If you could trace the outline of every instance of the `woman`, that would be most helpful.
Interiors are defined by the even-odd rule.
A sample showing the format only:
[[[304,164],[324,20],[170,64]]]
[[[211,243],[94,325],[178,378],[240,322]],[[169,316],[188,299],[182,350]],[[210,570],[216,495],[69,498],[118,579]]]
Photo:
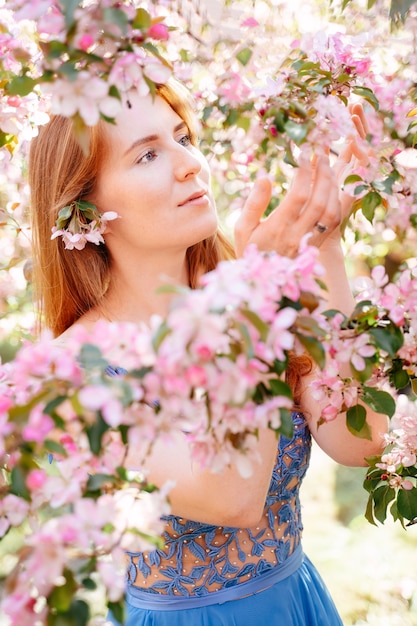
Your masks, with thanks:
[[[168,280],[197,287],[200,274],[215,267],[220,259],[234,257],[233,249],[219,230],[207,162],[196,146],[193,113],[183,89],[173,82],[158,88],[155,100],[131,92],[115,126],[102,122],[91,130],[89,157],[85,157],[73,137],[69,120],[56,116],[32,143],[30,165],[37,293],[41,294],[45,322],[62,341],[67,341],[74,323],[92,327],[98,320],[147,322],[152,314],[167,314],[170,296],[155,293],[157,288]],[[342,622],[316,570],[302,552],[299,486],[309,463],[310,431],[323,449],[337,461],[349,465],[364,465],[364,457],[380,452],[387,419],[379,415],[368,415],[374,440],[357,439],[347,431],[343,417],[317,430],[320,407],[309,397],[308,378],[314,375],[308,358],[294,356],[288,373],[298,407],[293,416],[295,431],[291,441],[268,430],[260,432],[257,446],[262,459],[249,479],[243,479],[235,467],[229,467],[220,475],[192,466],[186,441],[179,432],[173,445],[157,440],[147,466],[150,481],[160,486],[168,479],[176,481],[171,494],[172,515],[166,518],[165,549],[129,555],[127,588],[128,626],[151,625],[226,625],[253,626],[264,623],[291,626],[336,626]],[[250,242],[262,249],[294,255],[304,234],[312,232],[310,242],[321,247],[321,259],[328,269],[329,305],[351,312],[352,302],[345,273],[338,229],[341,213],[337,179],[324,155],[314,165],[302,158],[292,188],[276,212],[260,221],[271,195],[271,185],[266,178],[255,184],[236,227],[236,251],[239,256]],[[115,210],[121,218],[112,221],[105,235],[105,245],[88,244],[83,250],[66,250],[59,239],[50,240],[59,209],[81,199],[93,203],[101,214]],[[353,140],[348,148],[346,161],[356,149]]]

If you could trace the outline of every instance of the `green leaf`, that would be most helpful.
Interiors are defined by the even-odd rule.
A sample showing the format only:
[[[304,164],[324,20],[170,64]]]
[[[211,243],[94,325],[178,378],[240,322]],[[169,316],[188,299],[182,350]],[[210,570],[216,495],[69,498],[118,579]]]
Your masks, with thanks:
[[[300,342],[305,348],[310,355],[322,370],[325,364],[325,351],[321,342],[316,339],[312,337],[309,337],[300,333],[295,333]]]
[[[236,124],[239,128],[241,128],[246,131],[247,133],[249,129],[251,124],[251,119],[248,117],[242,115],[237,119]]]
[[[9,144],[14,143],[13,139],[15,138],[15,135],[8,133],[6,133],[0,130],[0,147],[5,146]]]
[[[124,601],[114,602],[108,601],[107,604],[108,609],[109,609],[116,620],[117,621],[121,623],[119,624],[124,624],[125,618],[125,606]]]
[[[361,204],[363,214],[368,221],[372,223],[375,213],[375,209],[382,203],[382,199],[379,193],[375,191],[371,191],[365,195],[362,199]]]
[[[254,348],[250,334],[245,324],[237,322],[236,327],[239,331],[243,340],[245,353],[248,358],[253,358],[255,354]]]
[[[269,384],[271,391],[274,396],[283,396],[292,399],[293,397],[291,389],[289,385],[282,380],[273,378],[269,380]]]
[[[11,478],[10,493],[15,495],[28,501],[30,501],[31,497],[26,485],[26,479],[27,473],[20,465],[16,465],[11,472]]]
[[[355,174],[351,174],[353,175],[350,175],[345,179],[343,184],[346,185],[356,182],[362,181],[363,180],[361,176]]]
[[[127,32],[128,22],[128,18],[126,14],[123,10],[117,8],[111,7],[105,7],[103,10],[103,14],[104,20],[110,24],[115,25],[120,29],[122,35],[125,36]]]
[[[60,210],[58,214],[58,218],[61,219],[65,220],[69,218],[72,215],[73,205],[67,205]]]
[[[83,369],[87,370],[91,370],[97,368],[104,370],[109,364],[107,360],[103,358],[101,351],[97,346],[90,344],[84,344],[81,349],[79,356],[79,361]]]
[[[66,457],[67,453],[64,447],[60,444],[52,440],[47,439],[44,443],[45,449],[49,452],[53,452],[64,455]]]
[[[101,446],[102,438],[105,432],[109,429],[109,425],[104,421],[101,415],[98,415],[94,423],[90,426],[86,427],[86,431],[89,441],[91,450],[94,454],[98,455],[101,450]]]
[[[366,420],[366,411],[364,407],[358,404],[349,408],[346,414],[346,422],[348,430],[355,436],[363,439],[372,440],[372,436],[370,428]]]
[[[280,434],[281,434],[289,439],[292,439],[294,432],[294,424],[291,413],[288,409],[280,408],[280,425],[278,430]]]
[[[398,493],[397,500],[397,506],[399,514],[403,516],[407,520],[411,521],[417,518],[417,487],[412,487],[414,488],[410,490],[400,489]]]
[[[388,353],[389,356],[395,356],[400,348],[402,347],[404,340],[401,330],[394,324],[390,321],[385,327],[378,327],[369,329],[369,334],[373,336],[378,347]]]
[[[61,4],[62,6],[65,19],[65,24],[68,30],[70,29],[74,22],[74,15],[75,11],[80,4],[80,0],[61,0]]]
[[[269,327],[256,313],[249,309],[244,309],[240,311],[244,317],[249,320],[252,325],[257,329],[260,335],[260,339],[264,342],[266,339],[269,329]]]
[[[403,389],[409,384],[410,380],[410,376],[403,368],[402,359],[393,359],[391,368],[388,371],[389,379],[396,389]]]
[[[97,208],[95,204],[86,201],[80,200],[78,201],[77,202],[78,208],[83,212],[87,212],[92,211],[96,213],[97,213]]]
[[[287,358],[283,361],[276,359],[275,358],[273,365],[274,372],[279,376],[287,369],[288,364],[288,360]]]
[[[244,66],[246,66],[251,58],[252,56],[252,51],[250,48],[246,48],[242,50],[236,55],[237,60]]]
[[[72,619],[71,626],[88,626],[90,619],[90,610],[88,605],[85,601],[81,600],[74,600],[71,605],[70,609],[68,613],[71,619]]]
[[[138,8],[135,15],[132,26],[136,29],[142,30],[146,30],[151,27],[152,22],[150,14],[146,10],[142,8]]]
[[[287,144],[285,148],[284,161],[286,163],[293,166],[294,167],[298,167],[298,164],[293,155],[291,145]]]
[[[379,108],[379,103],[373,91],[369,88],[361,86],[355,86],[352,90],[353,93],[362,97],[368,102],[372,105],[377,112]]]
[[[285,131],[292,140],[298,145],[299,145],[304,141],[306,137],[308,132],[309,126],[308,124],[299,124],[289,119],[284,125]]]
[[[62,55],[68,51],[67,45],[62,42],[54,40],[50,42],[40,42],[40,46],[44,54],[47,58],[52,60],[60,58]]]
[[[224,121],[225,126],[230,127],[236,125],[239,115],[238,111],[235,109],[230,109],[225,120]]]
[[[157,329],[152,339],[152,344],[155,351],[157,351],[165,338],[169,335],[171,331],[168,325],[164,322],[163,322]]]
[[[371,494],[368,498],[365,514],[365,518],[366,518],[368,522],[376,526],[377,526],[373,513],[373,508],[374,510],[373,503],[373,499]]]
[[[314,62],[310,61],[305,61],[301,59],[297,59],[292,65],[293,68],[299,73],[305,72],[310,70],[314,68],[314,69],[318,69],[318,64]]]
[[[412,5],[415,4],[416,0],[392,0],[391,3],[389,15],[390,19],[393,23],[401,22],[405,22],[406,17],[409,10]]]
[[[71,571],[65,568],[63,575],[65,579],[65,583],[62,585],[54,587],[48,598],[48,605],[58,612],[65,612],[69,610],[75,593],[77,589],[77,584]]]
[[[303,315],[299,315],[295,321],[294,328],[298,331],[304,332],[306,331],[314,335],[314,339],[318,336],[325,336],[326,332],[321,328],[317,321],[310,317]],[[318,307],[314,307],[313,310]],[[300,299],[303,297],[301,295]],[[304,307],[305,305],[303,301]]]
[[[387,177],[381,181],[373,181],[373,187],[378,191],[390,194],[394,193],[392,189],[395,182],[401,181],[401,175],[395,170]]]
[[[390,512],[394,520],[395,521],[399,521],[404,529],[405,529],[404,523],[404,519],[403,517],[398,511],[397,501],[395,500],[394,500],[390,508]]]
[[[52,415],[55,413],[55,409],[58,407],[66,400],[67,396],[63,395],[59,395],[47,403],[43,410],[43,413],[48,415]]]
[[[6,84],[5,89],[8,95],[14,95],[25,96],[32,92],[34,87],[38,82],[34,79],[26,75],[24,76],[15,76],[11,81]]]
[[[94,474],[89,476],[87,483],[87,491],[99,491],[104,484],[113,483],[113,484],[117,482],[117,478],[113,475],[101,474]]]
[[[353,195],[358,195],[364,191],[369,189],[369,184],[362,184],[357,186],[356,186],[353,193],[355,194]]]
[[[87,589],[92,591],[97,589],[97,583],[92,579],[88,577],[82,580],[82,585]]]
[[[78,78],[79,70],[78,64],[76,60],[70,60],[61,64],[56,70],[65,78],[71,82],[75,82]]]
[[[285,131],[285,124],[286,116],[284,112],[285,111],[279,110],[275,113],[273,123],[279,133],[284,133]]]
[[[361,396],[362,400],[375,412],[384,414],[391,418],[394,414],[396,409],[396,404],[394,398],[387,392],[372,387],[362,386]]]
[[[323,316],[329,319],[332,319],[337,315],[341,313],[338,309],[328,309],[323,312],[322,313]],[[347,319],[346,315],[342,314],[345,321]]]
[[[366,411],[364,407],[360,404],[356,404],[348,409],[346,416],[348,429],[355,434],[360,432],[366,422]]]
[[[386,519],[387,513],[387,509],[389,504],[395,497],[395,490],[387,485],[382,485],[376,489],[373,493],[374,507],[374,514],[377,520],[383,523]]]

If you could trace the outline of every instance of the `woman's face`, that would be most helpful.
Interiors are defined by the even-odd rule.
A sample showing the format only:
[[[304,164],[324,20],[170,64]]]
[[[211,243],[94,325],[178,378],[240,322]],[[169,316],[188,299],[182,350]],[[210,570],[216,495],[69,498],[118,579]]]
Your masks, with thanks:
[[[115,125],[106,124],[106,151],[92,198],[100,212],[115,211],[122,217],[111,222],[106,238],[106,242],[113,256],[118,250],[124,253],[178,250],[182,250],[212,235],[217,230],[217,215],[211,189],[208,163],[203,155],[190,141],[189,131],[185,123],[161,97],[141,96],[135,93],[129,96],[131,108],[125,106]]]

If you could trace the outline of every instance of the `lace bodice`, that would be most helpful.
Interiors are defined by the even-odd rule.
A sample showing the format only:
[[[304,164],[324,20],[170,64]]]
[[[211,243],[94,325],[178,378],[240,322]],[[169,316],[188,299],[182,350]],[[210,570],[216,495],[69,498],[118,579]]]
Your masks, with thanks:
[[[200,596],[247,581],[285,561],[300,543],[302,527],[299,497],[299,489],[310,460],[311,436],[302,414],[293,412],[294,434],[291,439],[281,436],[278,442],[277,458],[264,508],[262,519],[256,527],[242,529],[204,524],[170,515],[165,517],[166,527],[163,536],[165,543],[164,550],[157,549],[144,553],[128,553],[129,561],[127,576],[129,584],[154,594],[165,594],[179,596]]]

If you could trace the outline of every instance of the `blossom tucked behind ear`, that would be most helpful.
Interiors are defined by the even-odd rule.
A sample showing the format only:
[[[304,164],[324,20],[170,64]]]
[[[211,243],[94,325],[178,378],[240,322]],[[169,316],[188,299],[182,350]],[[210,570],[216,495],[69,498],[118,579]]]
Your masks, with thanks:
[[[106,232],[107,222],[120,217],[116,212],[110,211],[100,214],[94,204],[84,201],[75,201],[59,211],[56,224],[52,229],[52,239],[62,236],[66,249],[73,249],[82,250],[88,242],[98,245],[105,242],[102,235]]]

